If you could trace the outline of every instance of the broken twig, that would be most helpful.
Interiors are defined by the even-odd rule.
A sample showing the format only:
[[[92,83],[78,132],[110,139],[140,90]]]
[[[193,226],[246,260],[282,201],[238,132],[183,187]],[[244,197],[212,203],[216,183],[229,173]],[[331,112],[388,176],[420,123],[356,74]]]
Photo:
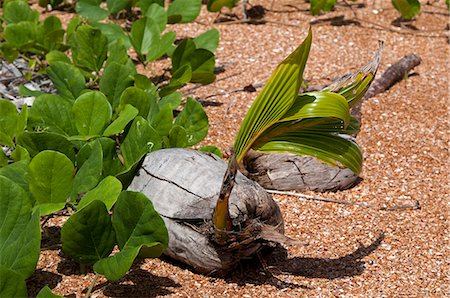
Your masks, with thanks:
[[[309,200],[333,203],[345,205],[349,205],[363,207],[376,210],[387,211],[404,210],[408,209],[415,210],[421,209],[420,202],[415,199],[414,204],[393,206],[392,207],[388,206],[378,207],[380,206],[371,205],[364,203],[341,201],[322,197],[318,196],[314,196],[285,191],[272,190],[266,189],[267,193],[276,194],[293,196]]]

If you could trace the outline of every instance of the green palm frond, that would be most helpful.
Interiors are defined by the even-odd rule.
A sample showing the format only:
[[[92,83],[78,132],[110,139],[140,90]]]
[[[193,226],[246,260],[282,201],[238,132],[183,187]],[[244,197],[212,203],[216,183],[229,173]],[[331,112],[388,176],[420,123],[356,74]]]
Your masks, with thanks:
[[[308,35],[302,44],[277,67],[269,79],[267,83],[252,105],[242,123],[234,144],[237,162],[241,162],[243,158],[254,142],[263,131],[275,123],[291,108],[297,96],[302,80],[304,68],[307,60],[311,44],[312,35],[310,30]]]
[[[357,133],[359,129],[359,121],[350,115],[350,108],[356,104],[364,96],[375,76],[381,59],[382,43],[371,62],[362,67],[355,73],[343,77],[321,91],[297,94],[302,81],[302,76],[311,45],[311,31],[304,42],[287,58],[278,66],[255,101],[244,119],[237,136],[234,146],[237,162],[240,163],[247,152],[251,148],[257,151],[268,153],[279,153],[286,152],[301,155],[310,155],[326,163],[348,168],[359,175],[362,165],[362,154],[360,149],[349,135]]]
[[[260,152],[269,153],[290,153],[298,155],[306,155],[313,156],[326,163],[332,165],[336,165],[340,167],[348,168],[357,174],[360,173],[362,166],[362,154],[360,149],[356,143],[349,139],[330,133],[306,130],[301,131],[290,132],[276,136],[256,145],[254,149]]]
[[[287,112],[279,121],[280,122],[310,118],[329,117],[339,119],[344,122],[344,126],[348,125],[350,121],[349,107],[345,98],[338,94],[330,92],[312,92],[310,93],[306,93],[299,95],[292,106]]]
[[[345,97],[346,98],[350,108],[357,104],[362,98],[370,86],[373,81],[379,66],[381,60],[381,56],[383,48],[383,43],[380,41],[378,49],[374,56],[373,60],[368,63],[362,67],[355,73],[346,75],[321,90],[321,91],[325,91],[337,93]]]

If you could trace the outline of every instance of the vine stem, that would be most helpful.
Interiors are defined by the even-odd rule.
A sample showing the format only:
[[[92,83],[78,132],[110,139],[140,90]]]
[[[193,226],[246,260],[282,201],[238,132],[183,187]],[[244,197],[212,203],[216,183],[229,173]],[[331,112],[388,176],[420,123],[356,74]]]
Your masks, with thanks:
[[[99,275],[97,272],[92,280],[87,292],[85,296],[83,297],[88,298],[91,296],[92,291],[95,286],[97,282],[97,280],[99,276]]]

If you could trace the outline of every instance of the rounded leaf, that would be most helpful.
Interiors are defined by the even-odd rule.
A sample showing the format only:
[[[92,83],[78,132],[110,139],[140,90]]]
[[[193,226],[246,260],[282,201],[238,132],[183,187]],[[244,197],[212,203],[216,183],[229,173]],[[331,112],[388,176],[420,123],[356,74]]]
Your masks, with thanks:
[[[92,264],[99,260],[108,256],[113,250],[115,243],[114,231],[111,224],[111,219],[104,203],[98,200],[94,200],[88,205],[72,215],[71,215],[62,228],[61,233],[62,248],[65,253],[73,258],[78,262],[84,264]]]
[[[41,215],[46,215],[59,210],[63,208],[72,189],[74,172],[74,167],[70,159],[63,154],[55,151],[46,150],[39,153],[33,158],[29,165],[29,189],[37,203],[37,207],[41,210]]]
[[[75,118],[75,125],[80,135],[85,136],[96,136],[101,135],[107,125],[110,123],[112,115],[112,109],[106,97],[103,93],[96,91],[91,91],[86,93],[85,93],[76,99],[72,108]]]

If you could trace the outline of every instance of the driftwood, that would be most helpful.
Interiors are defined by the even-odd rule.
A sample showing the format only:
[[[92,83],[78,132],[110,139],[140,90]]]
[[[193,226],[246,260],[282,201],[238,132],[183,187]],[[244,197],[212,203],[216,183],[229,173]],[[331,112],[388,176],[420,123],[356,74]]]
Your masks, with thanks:
[[[266,189],[303,191],[308,190],[319,191],[321,192],[343,190],[353,186],[361,179],[349,169],[326,165],[313,157],[307,156],[299,156],[292,154],[264,154],[252,151],[246,156],[244,161],[246,170],[245,174],[251,179],[257,182]],[[387,90],[397,82],[403,79],[411,69],[420,64],[421,60],[420,57],[414,54],[409,54],[401,59],[386,70],[378,79],[374,80],[361,102],[352,109],[352,115],[361,121],[361,103],[365,100]]]
[[[230,241],[220,245],[214,240],[214,229],[212,225],[212,216],[227,165],[224,161],[212,154],[186,149],[164,149],[152,153],[147,156],[138,175],[134,179],[128,189],[145,193],[153,203],[156,211],[162,216],[169,232],[169,245],[164,254],[192,266],[197,271],[207,273],[222,273],[232,269],[242,258],[250,257],[265,246],[273,246],[275,242],[287,245],[296,243],[283,235],[284,229],[282,215],[278,206],[264,189],[238,172],[236,177],[235,184],[230,196],[229,210],[234,229],[229,235]]]

